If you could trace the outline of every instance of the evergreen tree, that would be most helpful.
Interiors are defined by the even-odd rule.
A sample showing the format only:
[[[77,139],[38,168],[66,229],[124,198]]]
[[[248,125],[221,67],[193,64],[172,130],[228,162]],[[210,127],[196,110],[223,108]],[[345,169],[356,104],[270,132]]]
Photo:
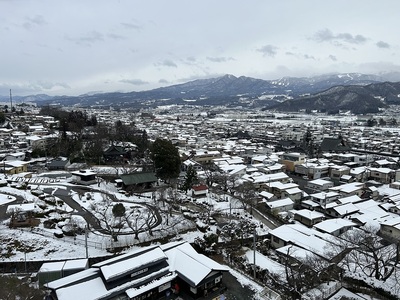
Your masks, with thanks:
[[[310,128],[307,128],[307,130],[304,136],[303,141],[303,149],[306,154],[311,158],[315,157],[314,156],[314,146],[312,132],[311,134]]]
[[[171,141],[157,138],[152,145],[151,150],[151,158],[154,163],[156,171],[156,175],[161,179],[167,182],[179,176],[181,164],[180,156],[177,148],[173,145]]]
[[[195,169],[191,164],[186,171],[185,180],[183,184],[182,189],[183,190],[186,192],[195,184],[199,181],[198,180],[197,173]]]
[[[119,217],[119,218],[125,215],[126,210],[124,205],[122,203],[118,203],[114,205],[112,209],[112,214],[113,212],[114,217]]]

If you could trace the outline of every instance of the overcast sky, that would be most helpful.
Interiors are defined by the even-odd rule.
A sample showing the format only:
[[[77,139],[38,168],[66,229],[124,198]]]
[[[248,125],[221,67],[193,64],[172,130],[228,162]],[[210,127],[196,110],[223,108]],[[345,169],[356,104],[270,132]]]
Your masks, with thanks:
[[[285,76],[309,76],[332,72],[350,72],[373,73],[400,71],[400,17],[400,0],[342,0],[329,1],[317,0],[200,0],[114,0],[0,0],[0,95],[8,95],[11,88],[13,95],[23,95],[43,93],[51,95],[76,95],[95,92],[124,91],[138,91],[181,83],[200,78],[209,78],[227,74],[265,79],[275,79]]]

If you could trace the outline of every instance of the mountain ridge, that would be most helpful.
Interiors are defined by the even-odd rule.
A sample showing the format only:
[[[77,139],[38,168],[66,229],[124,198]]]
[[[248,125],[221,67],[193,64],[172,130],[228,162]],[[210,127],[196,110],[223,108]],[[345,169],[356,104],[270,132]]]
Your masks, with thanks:
[[[179,84],[154,89],[146,91],[121,93],[117,92],[93,94],[87,94],[76,96],[49,96],[44,94],[12,98],[24,102],[34,102],[40,105],[56,104],[66,106],[72,105],[85,107],[94,106],[113,106],[123,108],[137,108],[153,106],[176,104],[185,104],[189,101],[196,105],[218,105],[260,107],[286,110],[295,109],[301,109],[301,103],[308,109],[313,104],[322,105],[321,109],[331,110],[328,101],[338,102],[349,101],[353,99],[360,101],[368,101],[368,106],[375,106],[381,102],[377,102],[371,98],[383,97],[391,102],[397,102],[397,86],[390,82],[382,82],[383,76],[357,73],[335,73],[309,77],[284,77],[273,80],[266,80],[243,76],[237,77],[231,74],[227,74],[216,78],[199,79]],[[366,90],[358,88],[374,84],[383,84]],[[336,106],[345,109],[354,106],[336,103]],[[334,91],[341,94],[333,96]],[[373,95],[366,97],[366,93]],[[285,100],[290,101],[284,105]],[[341,91],[346,88],[346,92]]]

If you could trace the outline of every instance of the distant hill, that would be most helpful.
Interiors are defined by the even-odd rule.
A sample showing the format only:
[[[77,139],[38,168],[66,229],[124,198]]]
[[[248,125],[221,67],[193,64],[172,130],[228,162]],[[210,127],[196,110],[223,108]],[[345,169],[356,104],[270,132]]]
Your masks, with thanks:
[[[336,101],[345,102],[355,98],[359,101],[367,101],[366,107],[373,107],[380,103],[368,96],[368,91],[356,88],[371,84],[382,82],[385,76],[369,75],[354,73],[348,74],[329,74],[320,76],[299,78],[293,77],[286,77],[275,80],[264,80],[241,76],[226,75],[216,78],[195,80],[185,83],[141,92],[88,94],[77,96],[61,96],[35,95],[24,97],[13,96],[14,100],[20,102],[34,102],[41,106],[50,104],[55,105],[88,107],[92,106],[103,107],[138,108],[154,106],[178,104],[213,105],[259,107],[281,109],[286,111],[302,109],[306,106],[306,109],[316,109],[320,108],[330,110],[329,101]],[[342,90],[344,86],[351,86],[353,90],[352,99],[349,93]],[[385,86],[375,88],[375,93],[384,94]],[[387,91],[391,96],[386,97],[395,100],[393,87],[387,86],[392,92]],[[0,101],[8,101],[7,97],[0,97]],[[335,91],[339,94],[332,98],[331,94]],[[396,74],[391,73],[389,78],[395,78]],[[352,108],[350,104],[342,109]],[[288,104],[282,104],[285,100],[289,100]],[[323,105],[318,107],[312,105]],[[299,103],[303,103],[303,108]],[[301,100],[301,102],[294,101]]]
[[[355,114],[375,113],[379,111],[380,108],[384,108],[390,105],[400,105],[400,82],[385,82],[383,83],[377,83],[364,86],[338,86],[330,88],[322,92],[316,93],[312,95],[295,98],[276,105],[271,109],[279,111],[295,112],[302,110],[318,110],[323,112],[334,113],[341,111],[349,111]]]

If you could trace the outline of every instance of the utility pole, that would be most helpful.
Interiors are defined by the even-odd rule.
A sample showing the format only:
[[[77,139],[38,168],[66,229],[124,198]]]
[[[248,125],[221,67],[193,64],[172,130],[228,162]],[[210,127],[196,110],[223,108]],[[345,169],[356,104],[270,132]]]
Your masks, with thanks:
[[[256,279],[256,227],[254,227],[253,236],[253,250],[254,248],[253,255],[253,265],[254,279]]]
[[[85,245],[86,255],[86,259],[88,259],[88,243],[87,239],[88,235],[88,228],[86,224],[85,229]]]
[[[27,274],[27,261],[26,254],[26,250],[24,250],[24,262],[25,270],[25,274]]]

